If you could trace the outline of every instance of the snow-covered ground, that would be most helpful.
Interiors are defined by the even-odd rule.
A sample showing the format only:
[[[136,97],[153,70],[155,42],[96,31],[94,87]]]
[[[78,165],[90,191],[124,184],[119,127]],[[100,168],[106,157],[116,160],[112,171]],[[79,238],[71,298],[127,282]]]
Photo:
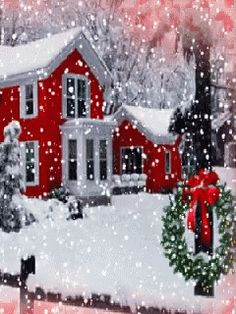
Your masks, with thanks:
[[[234,275],[224,277],[216,288],[216,295],[214,299],[193,296],[193,283],[187,283],[177,274],[173,274],[172,268],[168,267],[168,260],[164,257],[160,243],[161,237],[163,207],[169,203],[169,196],[140,193],[139,195],[123,196],[116,196],[112,198],[112,206],[91,208],[86,209],[87,216],[84,220],[66,221],[67,212],[65,207],[55,200],[51,200],[47,202],[35,199],[28,200],[27,205],[34,213],[39,222],[22,230],[20,234],[10,234],[0,233],[1,242],[0,253],[0,269],[10,272],[19,272],[21,256],[32,254],[36,255],[36,275],[31,275],[28,282],[32,290],[38,285],[47,291],[60,292],[64,295],[81,295],[88,296],[92,293],[103,293],[110,294],[114,300],[133,306],[142,305],[186,309],[191,313],[195,312],[220,314],[225,312],[226,305],[232,308],[236,294],[236,281]],[[26,203],[26,198],[21,201]]]

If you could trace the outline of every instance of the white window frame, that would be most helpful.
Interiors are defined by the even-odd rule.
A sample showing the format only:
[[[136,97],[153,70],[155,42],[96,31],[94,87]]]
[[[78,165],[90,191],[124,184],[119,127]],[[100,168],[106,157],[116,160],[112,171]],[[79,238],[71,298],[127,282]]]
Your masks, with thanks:
[[[90,116],[90,102],[91,98],[90,93],[90,83],[89,79],[85,76],[84,75],[69,73],[65,73],[67,74],[63,74],[62,79],[62,94],[63,98],[62,103],[63,107],[62,110],[63,114],[63,118],[68,119],[89,118]],[[78,117],[78,107],[77,103],[78,99],[77,92],[76,90],[75,97],[75,117],[67,117],[67,79],[84,80],[86,84],[86,105],[85,103],[86,111],[86,116],[84,117]]]
[[[39,184],[39,142],[37,141],[24,141],[26,142],[21,142],[20,147],[21,145],[21,164],[23,176],[25,186],[38,186]],[[33,143],[34,145],[35,158],[34,162],[35,166],[35,178],[34,182],[26,182],[26,143]]]
[[[165,165],[165,174],[170,175],[172,172],[172,161],[171,163],[172,159],[172,152],[170,150],[166,150],[168,151],[165,151],[165,163],[164,161]],[[167,171],[167,162],[166,164],[167,159],[167,155],[169,156],[168,161],[169,165],[168,163],[168,167],[169,171]]]
[[[38,82],[36,81],[28,81],[30,82],[25,82],[23,86],[22,84],[20,87],[20,118],[25,119],[30,119],[34,118],[38,116]],[[26,114],[26,86],[29,85],[33,85],[33,114]]]

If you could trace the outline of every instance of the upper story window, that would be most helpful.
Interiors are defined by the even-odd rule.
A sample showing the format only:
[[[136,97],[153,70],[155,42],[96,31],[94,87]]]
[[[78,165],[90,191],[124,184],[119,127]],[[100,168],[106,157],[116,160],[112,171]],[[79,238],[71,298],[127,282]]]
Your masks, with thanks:
[[[90,101],[89,82],[87,77],[79,75],[65,74],[63,78],[63,93],[64,97],[63,106],[64,118],[82,118],[89,117],[89,107]]]
[[[20,87],[20,117],[24,119],[33,118],[37,116],[38,114],[38,85],[37,81],[32,83],[28,83]]]

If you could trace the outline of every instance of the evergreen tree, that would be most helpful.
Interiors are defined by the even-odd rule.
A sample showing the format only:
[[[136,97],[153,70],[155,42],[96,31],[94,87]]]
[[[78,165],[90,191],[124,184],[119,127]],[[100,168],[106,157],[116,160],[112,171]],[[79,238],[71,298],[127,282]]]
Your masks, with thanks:
[[[20,163],[20,147],[19,143],[18,138],[21,132],[21,128],[18,121],[13,121],[4,128],[4,141],[0,147],[0,227],[6,232],[14,231],[18,231],[21,227],[21,209],[14,204],[12,200],[13,196],[18,193],[23,187],[23,180],[21,172]]]

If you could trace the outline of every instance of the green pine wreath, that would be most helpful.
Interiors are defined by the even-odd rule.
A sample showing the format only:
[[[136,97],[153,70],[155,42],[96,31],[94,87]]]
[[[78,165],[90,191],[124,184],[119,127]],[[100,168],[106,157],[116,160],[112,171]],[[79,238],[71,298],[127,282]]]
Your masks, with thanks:
[[[221,185],[216,185],[220,190],[220,196],[216,203],[211,208],[216,214],[217,219],[219,222],[219,226],[218,230],[219,234],[219,241],[220,245],[216,248],[212,255],[206,261],[201,254],[195,255],[189,249],[185,237],[185,219],[189,206],[182,198],[185,183],[181,182],[178,187],[174,200],[170,199],[170,205],[164,209],[165,214],[162,218],[163,223],[162,238],[161,243],[163,247],[165,256],[169,259],[169,265],[173,267],[175,273],[181,273],[186,281],[191,280],[198,282],[201,281],[203,286],[206,288],[210,287],[219,280],[221,274],[226,274],[232,269],[233,263],[233,241],[234,219],[233,199],[231,192]]]

